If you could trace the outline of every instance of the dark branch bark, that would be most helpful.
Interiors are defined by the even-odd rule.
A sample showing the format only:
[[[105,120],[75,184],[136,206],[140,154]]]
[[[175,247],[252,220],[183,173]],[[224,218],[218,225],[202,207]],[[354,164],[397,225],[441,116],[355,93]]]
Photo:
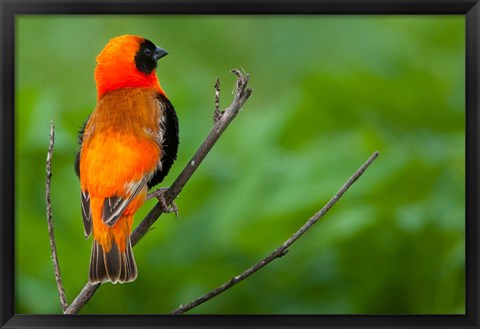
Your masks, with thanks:
[[[96,284],[93,285],[87,282],[83,289],[81,291],[78,295],[70,305],[64,312],[64,314],[77,314],[80,309],[91,299],[101,284],[100,283]]]
[[[215,109],[213,117],[215,123],[220,119],[221,115],[219,102],[220,92],[220,82],[219,77],[217,77],[215,85]]]
[[[211,131],[203,143],[174,182],[167,191],[163,194],[166,205],[171,204],[181,191],[190,178],[219,138],[237,114],[252,93],[252,89],[247,87],[249,76],[243,75],[237,70],[231,70],[237,77],[236,86],[233,100],[229,107],[220,114]],[[163,212],[163,207],[158,202],[145,217],[131,234],[131,238],[132,246],[135,246],[138,242],[148,231]],[[84,305],[88,302],[100,285],[100,284],[91,285],[87,283],[79,294],[68,308],[63,312],[66,314],[77,314]]]
[[[375,151],[369,158],[350,178],[330,200],[324,207],[313,216],[296,232],[278,248],[269,255],[240,274],[234,277],[220,286],[204,295],[185,305],[182,305],[170,313],[175,315],[182,314],[202,304],[225,291],[264,267],[275,259],[283,256],[288,252],[288,248],[308,230],[337,202],[350,187],[364,172],[377,157],[379,152]]]
[[[51,176],[52,178],[51,164],[53,155],[54,143],[54,125],[52,120],[50,131],[49,147],[46,160],[46,206],[48,231],[53,264],[56,283],[59,294],[61,306],[64,312],[67,308],[67,304],[59,266],[54,235],[53,218],[52,213],[50,193],[51,189]]]

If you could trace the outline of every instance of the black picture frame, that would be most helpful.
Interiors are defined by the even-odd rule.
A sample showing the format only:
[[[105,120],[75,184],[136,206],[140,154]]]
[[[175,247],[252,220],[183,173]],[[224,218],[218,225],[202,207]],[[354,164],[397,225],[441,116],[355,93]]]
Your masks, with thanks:
[[[479,328],[479,314],[480,279],[478,256],[480,251],[479,208],[479,136],[480,84],[480,5],[478,0],[407,0],[399,1],[377,0],[274,0],[224,1],[220,0],[200,1],[190,0],[168,1],[159,0],[147,1],[47,1],[1,0],[1,57],[2,79],[0,94],[2,108],[0,112],[1,133],[0,142],[0,208],[1,214],[0,235],[0,328],[117,327],[146,328],[269,327],[294,328],[302,327],[335,328],[373,327],[380,328]],[[159,315],[114,316],[110,315],[15,315],[14,304],[14,170],[14,113],[15,15],[22,14],[153,14],[157,13],[169,14],[318,14],[365,15],[388,14],[440,14],[444,15],[455,14],[465,15],[466,92],[465,96],[466,112],[466,202],[465,206],[466,224],[466,315],[248,315],[191,315],[181,316]]]

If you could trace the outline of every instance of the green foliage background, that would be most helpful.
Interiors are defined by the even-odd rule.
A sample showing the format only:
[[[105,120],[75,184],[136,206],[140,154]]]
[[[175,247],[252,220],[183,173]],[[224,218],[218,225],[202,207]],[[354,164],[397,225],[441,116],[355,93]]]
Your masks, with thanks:
[[[78,148],[76,133],[95,106],[96,94],[93,73],[95,57],[111,37],[127,33],[141,35],[168,50],[170,55],[160,60],[157,72],[162,86],[176,107],[181,126],[179,158],[164,185],[170,185],[212,127],[215,77],[220,75],[222,86],[221,106],[229,105],[234,79],[228,70],[239,67],[250,73],[254,94],[179,196],[180,219],[165,214],[134,250],[140,275],[134,283],[121,285],[104,284],[81,313],[166,313],[209,291],[272,252],[322,206],[373,151],[379,150],[381,156],[336,206],[283,257],[239,285],[189,313],[439,314],[465,312],[464,211],[465,188],[464,99],[464,16],[276,16],[18,16],[16,23],[16,313],[60,313],[51,261],[45,216],[45,165],[50,119],[56,123],[56,141],[53,165],[52,198],[58,254],[69,303],[86,283],[91,244],[83,235],[78,182],[73,170],[73,160]],[[154,203],[150,201],[137,213],[137,223]]]

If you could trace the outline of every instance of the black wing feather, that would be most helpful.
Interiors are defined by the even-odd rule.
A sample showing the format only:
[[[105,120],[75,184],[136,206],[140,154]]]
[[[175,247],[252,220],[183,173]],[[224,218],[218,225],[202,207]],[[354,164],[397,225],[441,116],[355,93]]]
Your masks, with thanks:
[[[85,237],[89,237],[91,233],[92,229],[92,216],[90,206],[90,197],[88,192],[81,192],[81,197],[82,217],[84,225],[84,229]]]
[[[90,197],[88,191],[81,191],[81,198],[82,216],[84,227],[84,232],[86,237],[90,236],[92,229],[92,217],[90,207]],[[80,149],[76,155],[75,159],[74,168],[76,174],[80,179]],[[78,137],[79,144],[82,145],[84,132],[88,119],[87,119],[79,132]]]
[[[179,128],[178,119],[174,107],[168,99],[168,98],[160,94],[156,98],[163,104],[165,109],[163,114],[165,118],[163,126],[164,132],[162,147],[161,168],[156,171],[152,177],[147,183],[148,189],[162,182],[168,173],[177,156],[179,141]]]
[[[115,195],[104,199],[103,209],[102,214],[102,221],[107,225],[111,227],[116,223],[132,200],[137,196],[147,183],[147,177],[145,177],[135,185],[135,187],[127,198],[120,197]]]
[[[103,222],[110,227],[114,225],[121,216],[125,208],[129,203],[127,199],[121,197],[115,196],[111,196],[113,197],[105,198],[104,201],[102,215]]]
[[[80,178],[80,149],[76,154],[74,165],[74,169],[77,176],[78,177]],[[85,128],[89,118],[84,122],[84,123],[81,129],[78,134],[78,141],[80,146],[82,145],[83,141],[83,137]]]

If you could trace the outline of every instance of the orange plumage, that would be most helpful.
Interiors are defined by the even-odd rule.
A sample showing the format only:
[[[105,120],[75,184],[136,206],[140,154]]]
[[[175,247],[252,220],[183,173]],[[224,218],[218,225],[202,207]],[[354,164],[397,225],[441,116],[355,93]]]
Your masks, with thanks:
[[[173,107],[160,86],[155,72],[157,60],[167,54],[164,50],[156,46],[148,40],[137,36],[126,35],[111,39],[97,58],[95,77],[97,88],[97,105],[80,133],[81,150],[77,155],[75,168],[80,180],[82,200],[82,213],[86,237],[93,233],[93,243],[89,277],[91,284],[105,281],[118,282],[132,282],[137,276],[137,271],[131,248],[130,237],[134,215],[144,202],[149,188],[163,180],[176,157],[178,142],[178,121]]]

